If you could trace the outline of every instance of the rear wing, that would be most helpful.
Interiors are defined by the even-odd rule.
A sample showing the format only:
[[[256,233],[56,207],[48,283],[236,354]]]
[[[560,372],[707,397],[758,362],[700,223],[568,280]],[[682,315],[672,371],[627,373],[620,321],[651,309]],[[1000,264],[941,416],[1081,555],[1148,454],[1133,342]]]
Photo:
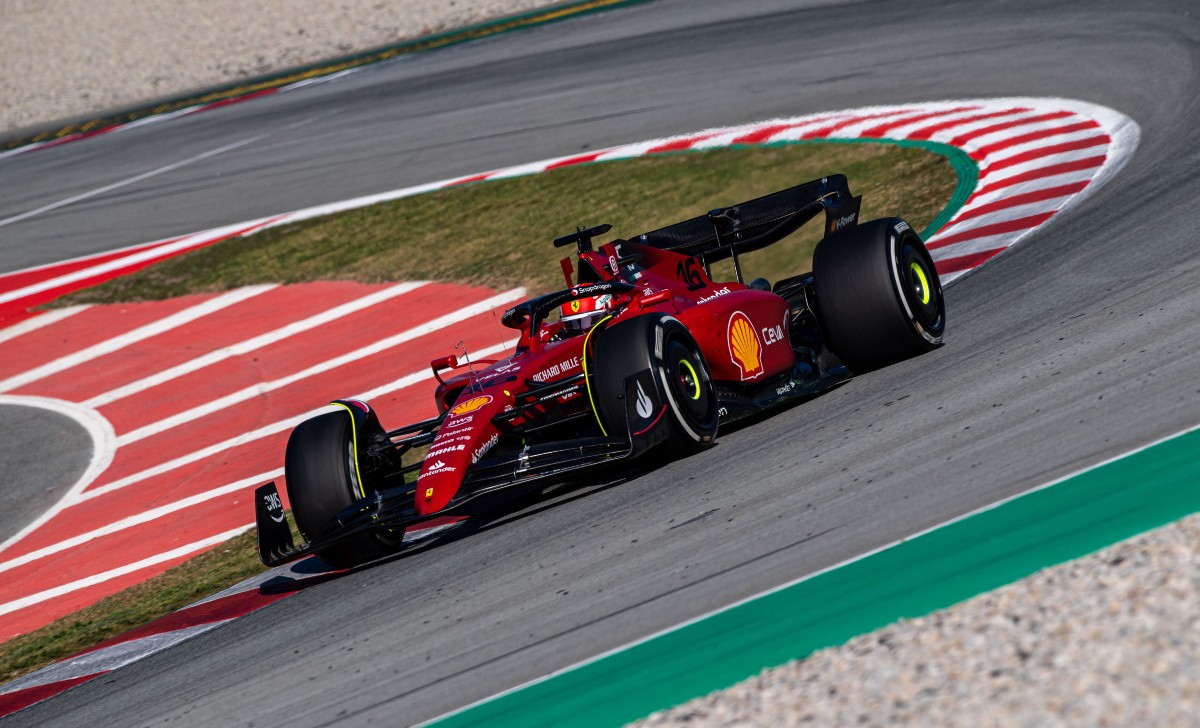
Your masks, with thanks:
[[[836,174],[728,207],[720,208],[700,216],[633,237],[630,241],[651,247],[701,258],[707,264],[768,246],[790,235],[823,211],[826,215],[825,236],[856,224],[862,196],[852,196],[845,175]]]

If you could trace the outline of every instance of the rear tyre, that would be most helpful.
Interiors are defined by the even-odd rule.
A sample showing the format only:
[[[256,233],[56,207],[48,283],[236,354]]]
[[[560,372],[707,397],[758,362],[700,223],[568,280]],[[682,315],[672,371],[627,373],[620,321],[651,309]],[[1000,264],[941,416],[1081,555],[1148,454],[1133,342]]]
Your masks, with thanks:
[[[694,339],[682,323],[670,316],[647,314],[600,331],[591,347],[594,376],[592,386],[596,410],[609,435],[624,431],[628,425],[631,436],[641,436],[640,427],[658,427],[665,433],[665,441],[657,447],[665,454],[680,456],[696,452],[714,445],[719,417],[717,399],[707,365]],[[647,417],[628,415],[630,405],[627,379],[645,373],[649,375],[640,377],[654,392],[647,392]],[[633,402],[633,411],[638,413],[637,402]]]
[[[330,525],[337,513],[362,497],[359,491],[351,420],[345,412],[330,412],[304,421],[294,429],[288,441],[285,458],[285,476],[287,489],[297,527],[307,541],[319,535]],[[346,567],[376,559],[392,551],[373,534],[365,534],[316,553],[331,566]]]
[[[864,223],[822,240],[814,253],[813,269],[818,318],[829,347],[849,369],[861,374],[941,347],[945,323],[945,309],[941,286],[931,257],[919,237],[908,224],[896,217]]]

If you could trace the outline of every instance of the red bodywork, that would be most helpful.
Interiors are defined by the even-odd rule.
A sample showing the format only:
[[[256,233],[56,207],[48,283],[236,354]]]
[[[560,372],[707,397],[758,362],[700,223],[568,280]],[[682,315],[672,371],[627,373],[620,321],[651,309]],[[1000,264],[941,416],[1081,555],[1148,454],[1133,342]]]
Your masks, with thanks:
[[[664,312],[678,319],[694,337],[716,382],[757,383],[791,371],[796,362],[789,336],[790,307],[782,297],[768,291],[748,288],[737,282],[713,283],[697,258],[624,241],[579,254],[579,268],[590,272],[583,280],[571,281],[569,259],[563,262],[568,284],[583,294],[590,284],[617,281],[634,285],[638,290],[617,297],[608,326],[648,312]],[[441,411],[449,410],[424,461],[414,496],[417,515],[425,516],[445,508],[459,491],[468,469],[486,455],[504,433],[525,421],[520,417],[497,424],[494,419],[513,407],[530,385],[563,380],[582,372],[586,333],[563,338],[563,327],[556,321],[535,322],[525,319],[510,325],[521,331],[516,352],[510,359],[486,364],[486,368],[462,373],[443,381],[436,394]],[[537,410],[537,414],[564,418],[590,411],[587,389],[554,397]],[[434,363],[436,369],[457,363],[449,358]]]

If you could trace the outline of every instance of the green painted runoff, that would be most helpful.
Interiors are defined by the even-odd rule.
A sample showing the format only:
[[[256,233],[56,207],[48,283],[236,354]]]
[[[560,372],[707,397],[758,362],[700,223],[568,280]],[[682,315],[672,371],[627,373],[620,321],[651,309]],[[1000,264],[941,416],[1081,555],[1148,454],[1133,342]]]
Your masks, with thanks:
[[[898,544],[841,567],[791,585],[553,677],[430,723],[439,728],[473,725],[506,726],[617,726],[731,685],[770,667],[805,656],[904,618],[918,617],[1024,578],[1038,570],[1076,558],[1200,511],[1200,427]]]

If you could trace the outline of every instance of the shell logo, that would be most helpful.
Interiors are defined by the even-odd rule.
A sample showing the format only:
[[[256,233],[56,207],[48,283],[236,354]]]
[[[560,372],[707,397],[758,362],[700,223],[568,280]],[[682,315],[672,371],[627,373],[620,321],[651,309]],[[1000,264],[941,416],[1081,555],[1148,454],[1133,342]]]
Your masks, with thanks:
[[[761,358],[761,345],[757,334],[750,319],[742,311],[735,311],[730,319],[727,336],[730,355],[732,360],[739,368],[742,381],[754,379],[764,374]]]
[[[493,398],[489,395],[482,395],[484,396],[474,397],[458,404],[450,410],[449,415],[456,416],[466,414],[477,410],[491,402]]]

